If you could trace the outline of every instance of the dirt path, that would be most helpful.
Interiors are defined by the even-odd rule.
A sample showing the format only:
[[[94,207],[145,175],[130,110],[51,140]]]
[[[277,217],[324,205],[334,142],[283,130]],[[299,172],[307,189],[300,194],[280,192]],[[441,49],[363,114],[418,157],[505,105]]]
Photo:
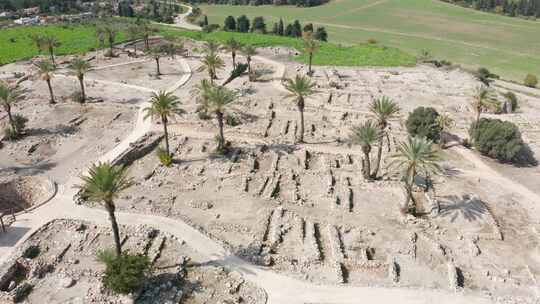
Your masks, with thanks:
[[[230,254],[220,243],[211,239],[204,234],[180,220],[147,214],[137,214],[122,212],[117,212],[119,222],[125,225],[138,225],[145,224],[167,232],[185,240],[190,246],[206,258],[208,262],[226,267],[239,272],[248,280],[265,289],[268,295],[268,303],[275,304],[299,304],[312,303],[341,304],[365,302],[381,303],[426,304],[436,302],[440,304],[485,304],[492,302],[487,299],[478,295],[453,293],[439,290],[427,290],[396,288],[362,287],[331,285],[318,285],[294,279],[254,265]],[[49,203],[31,212],[19,216],[16,222],[8,228],[7,232],[0,236],[0,263],[4,263],[22,243],[44,224],[52,220],[62,218],[78,219],[93,222],[99,225],[109,225],[107,214],[104,210],[77,205],[73,202],[73,197],[77,190],[73,187],[81,182],[79,176],[72,176],[66,184],[60,187],[59,194]],[[128,148],[130,144],[152,129],[152,122],[143,118],[143,109],[148,103],[142,103],[132,132],[115,148],[99,158],[98,161],[110,161]],[[176,89],[188,82],[191,76],[191,69],[176,83],[171,87]],[[283,69],[279,68],[276,73],[280,73]],[[190,67],[184,62],[184,67]]]

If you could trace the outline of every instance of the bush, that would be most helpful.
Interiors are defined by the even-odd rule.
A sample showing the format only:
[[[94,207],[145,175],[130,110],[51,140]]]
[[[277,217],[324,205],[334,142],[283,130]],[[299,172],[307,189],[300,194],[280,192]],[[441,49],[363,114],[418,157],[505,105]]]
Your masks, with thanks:
[[[32,291],[34,287],[32,284],[26,283],[21,284],[23,285],[18,286],[15,290],[13,298],[13,302],[15,303],[19,303],[25,301],[25,300]]]
[[[232,127],[240,125],[240,121],[238,120],[236,116],[229,114],[228,113],[225,117],[225,124]]]
[[[435,142],[439,141],[441,134],[441,129],[437,122],[438,112],[434,108],[428,107],[418,107],[410,114],[406,122],[407,132],[412,136],[424,137]]]
[[[369,38],[367,41],[368,44],[377,44],[377,40],[373,38]]]
[[[158,147],[156,151],[156,155],[157,155],[159,160],[163,165],[168,167],[172,164],[173,160],[172,154],[169,153],[164,149],[160,147]]]
[[[513,113],[514,112],[519,108],[517,97],[513,92],[507,91],[504,95],[505,99],[511,103],[511,108]]]
[[[525,77],[524,82],[524,84],[529,87],[531,87],[533,88],[537,86],[538,82],[538,80],[536,76],[531,74],[529,74]]]
[[[116,256],[112,251],[105,251],[98,254],[98,260],[104,263],[106,267],[105,273],[103,279],[104,286],[116,293],[127,294],[135,291],[143,284],[150,266],[150,263],[148,257],[141,255],[130,255],[125,253],[120,256]]]
[[[30,246],[24,251],[22,256],[25,258],[29,259],[33,259],[37,257],[40,253],[40,247],[36,245],[31,245],[33,246]]]
[[[520,132],[515,124],[497,119],[482,118],[477,124],[473,123],[470,128],[469,133],[473,141],[474,147],[480,152],[485,155],[503,162],[511,162],[516,160],[520,151],[525,147]]]
[[[500,77],[496,74],[491,73],[487,68],[480,67],[475,73],[474,72],[475,77],[484,84],[489,86],[492,80],[490,79],[497,79]]]
[[[28,119],[21,115],[17,114],[16,113],[13,117],[14,124],[14,128],[10,125],[6,126],[4,130],[5,138],[9,140],[13,140],[17,139],[22,135],[28,121]]]

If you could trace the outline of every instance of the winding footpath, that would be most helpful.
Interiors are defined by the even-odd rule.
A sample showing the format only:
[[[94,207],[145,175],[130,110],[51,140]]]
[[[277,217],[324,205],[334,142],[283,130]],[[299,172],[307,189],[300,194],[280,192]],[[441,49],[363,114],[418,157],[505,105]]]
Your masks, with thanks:
[[[417,304],[489,304],[490,300],[482,296],[438,290],[372,287],[359,287],[343,285],[318,285],[279,274],[265,268],[254,265],[231,254],[223,246],[181,220],[148,214],[117,212],[118,222],[124,226],[148,225],[176,236],[184,240],[209,263],[223,266],[241,274],[247,279],[265,290],[268,296],[268,304],[302,304],[309,303],[332,304],[384,303]],[[74,204],[73,198],[77,190],[74,186],[81,183],[79,176],[72,176],[65,185],[61,186],[56,197],[48,203],[28,213],[20,215],[12,226],[8,227],[5,234],[0,235],[0,264],[5,263],[22,243],[44,224],[56,219],[74,219],[88,221],[105,226],[109,225],[107,213],[103,210]],[[96,160],[103,162],[112,160],[129,148],[131,143],[136,141],[153,128],[151,120],[145,120],[143,110],[149,103],[144,101],[140,106],[136,122],[131,133],[113,149]],[[191,79],[192,71],[185,60],[179,59],[186,73],[167,91],[174,91],[184,85]],[[278,67],[275,80],[277,86],[285,71],[284,65],[274,62]],[[130,88],[147,91],[152,89],[130,85]],[[124,86],[121,82],[109,84]],[[266,62],[270,59],[258,58]]]

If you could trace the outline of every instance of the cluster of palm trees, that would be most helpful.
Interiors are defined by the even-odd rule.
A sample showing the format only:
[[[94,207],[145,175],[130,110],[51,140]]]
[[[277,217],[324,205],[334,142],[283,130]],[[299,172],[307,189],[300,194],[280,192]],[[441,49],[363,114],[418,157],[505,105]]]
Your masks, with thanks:
[[[353,127],[350,138],[351,142],[360,146],[364,155],[362,162],[362,172],[365,179],[370,181],[379,178],[379,174],[382,158],[382,154],[386,139],[389,153],[390,151],[389,121],[397,116],[400,110],[399,105],[386,96],[373,101],[370,105],[369,108],[373,120],[369,120],[359,126]],[[425,138],[413,137],[409,137],[406,141],[399,144],[396,149],[397,151],[389,156],[388,169],[398,173],[403,183],[406,194],[406,199],[404,203],[400,208],[402,213],[415,213],[416,209],[416,202],[413,193],[416,178],[421,175],[427,179],[431,176],[442,171],[437,162],[440,160],[439,155],[432,142]],[[377,156],[374,170],[372,170],[371,152],[375,144],[377,147]],[[447,123],[446,119],[445,121],[440,123]],[[409,205],[412,200],[412,206]]]
[[[18,139],[22,134],[24,130],[25,125],[27,121],[22,115],[17,114],[13,114],[12,110],[16,103],[20,101],[24,98],[24,91],[16,85],[12,85],[4,81],[0,81],[0,104],[1,106],[7,114],[9,126],[5,130],[5,137],[10,140]]]

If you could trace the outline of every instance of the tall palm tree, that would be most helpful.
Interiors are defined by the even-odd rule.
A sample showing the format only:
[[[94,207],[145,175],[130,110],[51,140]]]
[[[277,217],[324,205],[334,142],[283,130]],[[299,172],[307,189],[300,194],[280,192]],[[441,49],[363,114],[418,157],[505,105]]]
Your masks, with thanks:
[[[51,83],[51,80],[53,76],[53,73],[56,69],[54,65],[50,62],[46,60],[42,60],[44,61],[39,61],[36,65],[38,69],[38,73],[40,76],[40,78],[46,82],[49,90],[50,96],[50,104],[56,104],[53,91]]]
[[[93,165],[89,170],[88,175],[81,177],[83,184],[78,186],[82,191],[82,196],[86,199],[93,202],[103,203],[105,208],[108,213],[112,228],[117,256],[120,256],[122,252],[118,225],[115,214],[116,207],[114,201],[118,196],[120,192],[128,188],[133,184],[132,180],[128,178],[126,168],[122,166],[114,166],[109,163],[99,163]]]
[[[116,37],[118,33],[118,29],[112,24],[103,24],[97,29],[97,33],[101,33],[104,36],[108,43],[109,47],[109,52],[108,56],[113,57],[114,57],[114,44]]]
[[[147,50],[150,48],[149,39],[152,34],[159,32],[159,29],[151,25],[150,22],[146,21],[142,21],[138,23],[139,29],[143,38],[145,46],[145,50]]]
[[[304,49],[303,51],[309,55],[309,60],[308,75],[312,75],[312,63],[314,54],[319,50],[320,46],[319,41],[315,40],[312,34],[313,33],[309,33],[305,35],[304,36]]]
[[[241,50],[242,48],[242,44],[233,38],[229,38],[225,43],[224,47],[227,51],[231,53],[232,60],[233,64],[233,70],[236,66],[236,58],[237,52]]]
[[[406,192],[406,200],[401,208],[401,212],[405,214],[409,212],[409,202],[413,201],[413,213],[416,211],[416,202],[412,193],[415,179],[416,176],[422,176],[427,179],[431,176],[441,172],[441,168],[438,163],[440,160],[439,152],[433,149],[433,142],[425,138],[409,137],[407,141],[399,144],[397,152],[391,156],[392,160],[389,165],[390,169],[400,172],[402,183],[403,181]]]
[[[252,79],[252,70],[251,65],[252,57],[256,55],[257,55],[257,50],[254,46],[250,45],[247,45],[242,48],[242,52],[245,57],[246,55],[246,59],[248,66],[249,81],[253,80]]]
[[[126,33],[129,39],[133,41],[133,45],[134,49],[135,57],[137,56],[137,43],[134,42],[138,40],[138,39],[143,38],[143,36],[142,29],[140,25],[134,23],[129,25],[126,30]]]
[[[163,127],[165,138],[165,149],[168,155],[170,155],[169,139],[168,128],[168,122],[170,117],[177,114],[179,114],[183,111],[179,108],[180,101],[179,103],[178,97],[174,95],[170,92],[159,91],[158,93],[153,93],[151,99],[150,98],[151,105],[145,108],[144,107],[145,115],[145,119],[150,118],[156,117],[160,117]]]
[[[296,75],[295,79],[286,79],[284,86],[289,93],[286,97],[294,99],[298,108],[300,116],[300,132],[298,142],[303,144],[304,140],[304,119],[305,99],[310,96],[316,93],[315,87],[316,83],[311,81],[308,77]]]
[[[209,113],[215,114],[219,127],[218,148],[217,150],[221,153],[225,152],[224,123],[223,118],[224,120],[225,107],[236,100],[236,95],[233,91],[221,86],[212,85],[208,86],[201,86],[203,91],[201,93],[202,97],[201,99],[203,108]]]
[[[41,46],[41,50],[48,51],[52,64],[55,65],[54,49],[60,46],[61,45],[59,41],[55,36],[50,35],[46,35],[41,37],[40,42]]]
[[[81,103],[85,103],[86,99],[86,95],[84,81],[84,77],[86,73],[90,70],[91,66],[91,64],[85,60],[80,58],[75,58],[71,63],[69,67],[71,70],[73,75],[75,75],[79,81],[81,89],[81,97],[80,101]]]
[[[220,44],[213,40],[209,40],[204,43],[204,49],[207,54],[212,53],[216,53],[219,51],[220,45]]]
[[[373,121],[370,120],[359,126],[354,127],[351,134],[350,139],[352,143],[360,145],[364,154],[363,167],[363,174],[366,179],[370,180],[374,177],[371,173],[371,165],[370,154],[372,150],[372,146],[379,142],[380,138],[382,137],[382,133],[380,129]]]
[[[447,133],[446,131],[454,125],[454,121],[450,116],[449,114],[445,113],[444,114],[440,114],[436,119],[436,123],[438,127],[441,131],[440,147],[444,150],[447,140]]]
[[[160,76],[161,75],[160,66],[160,60],[163,54],[163,50],[162,47],[158,46],[153,46],[148,50],[148,54],[155,60],[156,64],[156,76]]]
[[[10,85],[4,81],[0,81],[0,102],[2,107],[7,114],[9,123],[11,127],[12,131],[16,136],[20,134],[20,130],[16,120],[15,115],[12,114],[12,109],[13,105],[24,98],[23,92],[18,88]]]
[[[199,68],[199,72],[205,69],[207,70],[210,78],[210,81],[213,85],[214,80],[217,79],[217,70],[223,68],[225,65],[222,59],[215,52],[211,52],[206,54],[202,60],[202,64],[204,64]]]
[[[386,96],[382,96],[384,97],[375,100],[370,104],[369,109],[373,117],[374,117],[381,132],[379,139],[376,164],[375,163],[375,168],[373,173],[373,177],[376,178],[378,174],[380,168],[380,164],[382,159],[382,152],[384,144],[384,139],[386,136],[388,147],[390,147],[390,142],[387,130],[389,124],[389,120],[395,117],[399,113],[400,109],[397,103],[396,103]]]

